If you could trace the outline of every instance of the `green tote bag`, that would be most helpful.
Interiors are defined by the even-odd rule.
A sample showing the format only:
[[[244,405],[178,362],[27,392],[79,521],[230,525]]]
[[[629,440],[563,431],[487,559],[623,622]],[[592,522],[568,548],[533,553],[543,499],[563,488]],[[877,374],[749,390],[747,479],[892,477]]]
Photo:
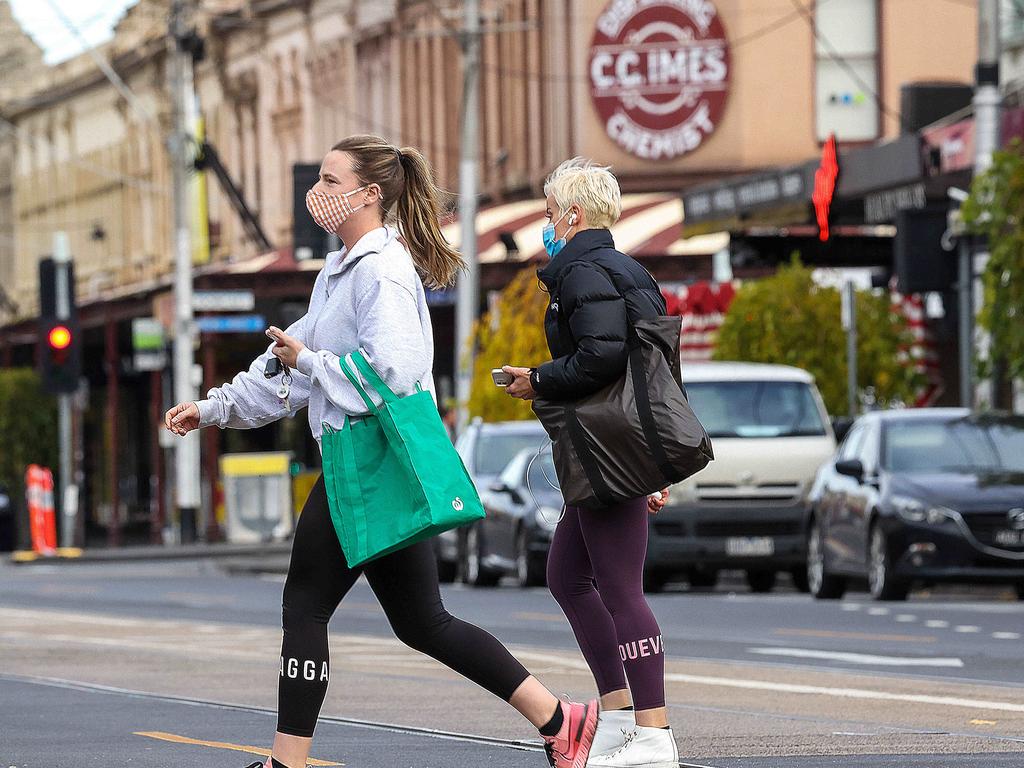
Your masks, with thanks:
[[[332,520],[349,567],[354,567],[445,531],[485,517],[477,492],[443,424],[431,394],[417,385],[417,391],[401,398],[390,389],[358,350],[341,360],[341,369],[365,402],[370,414],[362,418],[346,420],[340,431],[324,423],[321,443],[324,479]],[[384,401],[379,407],[374,404],[360,380],[360,375]]]

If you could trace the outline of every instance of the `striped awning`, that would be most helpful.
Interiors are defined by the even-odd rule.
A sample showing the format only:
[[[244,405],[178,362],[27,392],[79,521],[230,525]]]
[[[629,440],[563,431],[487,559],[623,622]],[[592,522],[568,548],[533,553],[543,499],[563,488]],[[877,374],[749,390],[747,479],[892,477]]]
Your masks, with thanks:
[[[622,216],[611,229],[617,249],[635,256],[698,255],[693,246],[704,248],[718,245],[710,250],[700,250],[699,255],[705,255],[721,249],[720,237],[699,244],[682,240],[683,207],[680,196],[664,193],[636,193],[622,195]],[[544,198],[495,205],[481,210],[477,217],[477,247],[481,264],[511,261],[527,261],[543,255],[542,230],[546,222]],[[456,220],[444,226],[444,235],[458,248],[461,242],[461,228]],[[509,250],[513,242],[517,250]]]

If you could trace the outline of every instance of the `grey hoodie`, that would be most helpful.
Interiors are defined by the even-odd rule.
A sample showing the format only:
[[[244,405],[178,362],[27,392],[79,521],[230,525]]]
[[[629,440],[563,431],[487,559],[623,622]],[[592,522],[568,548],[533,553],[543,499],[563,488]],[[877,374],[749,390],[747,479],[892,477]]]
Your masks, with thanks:
[[[201,425],[245,429],[263,426],[308,406],[308,419],[312,435],[319,444],[323,422],[341,429],[346,415],[363,415],[369,410],[340,367],[340,358],[359,348],[390,388],[401,396],[413,392],[417,383],[433,393],[433,338],[424,289],[410,255],[393,229],[385,226],[365,234],[352,248],[330,253],[315,281],[307,313],[285,331],[305,344],[291,377],[290,412],[276,394],[282,377],[265,378],[263,374],[273,344],[244,371],[236,375],[231,382],[209,390],[206,400],[197,401]],[[380,405],[380,398],[368,387],[373,403]]]

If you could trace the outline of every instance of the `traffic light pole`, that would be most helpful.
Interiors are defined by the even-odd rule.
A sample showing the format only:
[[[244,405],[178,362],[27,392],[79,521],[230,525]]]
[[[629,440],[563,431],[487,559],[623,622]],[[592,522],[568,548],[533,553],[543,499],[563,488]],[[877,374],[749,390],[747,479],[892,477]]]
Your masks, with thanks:
[[[73,547],[77,526],[77,487],[73,482],[72,408],[73,394],[61,392],[58,396],[59,446],[59,477],[60,543],[63,547]],[[67,323],[71,318],[72,294],[73,288],[69,281],[71,257],[66,232],[55,232],[53,244],[53,258],[56,265],[55,278],[56,318]]]
[[[174,290],[175,306],[175,331],[173,349],[173,375],[175,400],[179,403],[194,401],[196,397],[196,386],[193,379],[195,331],[192,307],[192,267],[191,234],[187,183],[191,167],[187,118],[195,98],[192,81],[192,57],[180,44],[186,33],[185,0],[173,0],[170,21],[170,84],[174,115],[174,129],[168,141],[172,166],[175,264]],[[181,543],[189,543],[196,539],[198,514],[200,505],[200,447],[198,430],[176,439],[175,485]]]

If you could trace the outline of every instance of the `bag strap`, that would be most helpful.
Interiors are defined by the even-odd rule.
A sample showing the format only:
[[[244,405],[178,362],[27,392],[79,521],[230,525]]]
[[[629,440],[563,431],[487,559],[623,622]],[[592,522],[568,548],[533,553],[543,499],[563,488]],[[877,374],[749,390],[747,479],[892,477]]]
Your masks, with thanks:
[[[348,357],[339,358],[340,367],[343,373],[349,380],[368,408],[371,413],[377,415],[379,411],[377,407],[367,393],[355,372],[349,368]]]
[[[387,385],[365,358],[361,350],[357,349],[348,356],[352,361],[362,376],[378,394],[384,402],[389,403],[397,402],[399,398]]]

